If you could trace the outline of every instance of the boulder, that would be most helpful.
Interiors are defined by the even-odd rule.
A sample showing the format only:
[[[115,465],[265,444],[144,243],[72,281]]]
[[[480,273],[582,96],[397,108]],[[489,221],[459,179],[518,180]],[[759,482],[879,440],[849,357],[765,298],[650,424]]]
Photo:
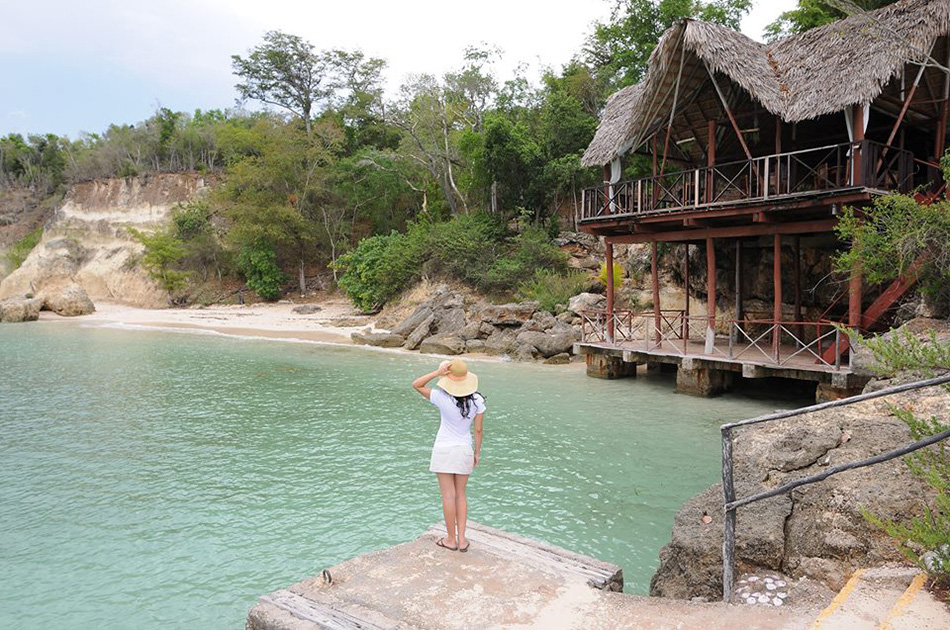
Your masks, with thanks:
[[[512,355],[518,350],[517,331],[510,329],[498,329],[485,340],[484,352],[491,355]]]
[[[481,322],[479,325],[479,338],[486,339],[496,332],[497,330],[494,326],[487,322]]]
[[[476,321],[472,321],[467,324],[458,331],[458,335],[464,340],[468,341],[469,340],[477,339],[480,334],[480,323]]]
[[[498,326],[519,326],[525,323],[534,314],[538,307],[538,303],[534,301],[526,301],[519,303],[514,303],[499,305],[490,305],[483,308],[479,314],[479,318],[483,321]]]
[[[453,308],[436,311],[436,318],[434,324],[434,328],[438,334],[445,334],[456,333],[462,329],[465,325],[466,319],[466,313],[462,307]]]
[[[538,352],[531,344],[523,343],[518,346],[513,354],[511,355],[514,360],[527,362],[533,361],[537,358]]]
[[[61,287],[51,287],[43,289],[44,308],[61,316],[70,317],[89,314],[95,312],[95,306],[83,288],[74,282]]]
[[[297,306],[292,309],[293,313],[304,315],[308,315],[316,313],[321,311],[323,309],[321,307],[313,304],[306,304],[304,305]]]
[[[541,330],[551,330],[558,322],[554,315],[546,311],[537,311],[532,317],[532,321],[536,322],[539,326]]]
[[[602,295],[593,293],[582,293],[572,297],[569,301],[568,310],[574,313],[579,313],[588,310],[597,310],[606,308],[606,297]]]
[[[737,513],[737,565],[742,571],[777,570],[796,579],[807,577],[837,591],[856,568],[877,566],[901,558],[892,541],[869,524],[862,515],[862,507],[881,518],[905,520],[922,514],[925,505],[933,500],[932,491],[899,459],[833,476],[821,482],[796,489],[791,493],[744,506]],[[938,387],[811,413],[771,423],[750,426],[739,431],[735,439],[735,483],[739,497],[776,487],[794,479],[818,473],[834,466],[880,454],[911,442],[908,426],[893,415],[893,406],[910,409],[920,416],[946,417],[950,409],[950,394]],[[718,484],[685,503],[675,517],[671,541],[660,551],[660,564],[651,582],[650,595],[690,599],[694,597],[721,597],[722,493]],[[713,519],[709,524],[702,522],[704,513]]]
[[[563,312],[556,316],[556,320],[560,323],[566,324],[570,325],[573,324],[575,319],[580,319],[572,311],[568,310]]]
[[[397,348],[402,346],[406,341],[404,337],[393,333],[383,332],[377,333],[355,332],[351,334],[351,339],[358,344],[389,348]]]
[[[520,331],[528,331],[541,332],[544,330],[542,326],[539,322],[534,319],[530,319],[522,325]]]
[[[481,353],[485,351],[485,341],[478,339],[470,339],[466,341],[466,352],[475,353]]]
[[[457,336],[453,335],[442,335],[438,334],[425,339],[421,344],[419,348],[420,352],[431,354],[454,355],[461,354],[466,349],[466,342]]]
[[[413,313],[394,328],[392,330],[393,333],[407,336],[419,327],[420,324],[432,315],[432,308],[427,304],[422,304]]]
[[[558,354],[571,352],[575,341],[573,332],[568,329],[568,331],[549,333],[530,331],[521,332],[517,335],[516,339],[519,344],[528,344],[536,348],[539,353],[546,358],[548,358]]]
[[[0,322],[7,323],[16,323],[30,321],[35,321],[39,318],[39,314],[43,304],[43,298],[27,298],[13,297],[0,302]]]
[[[428,314],[426,318],[419,322],[415,329],[410,329],[411,331],[406,340],[405,347],[410,350],[414,350],[418,348],[422,341],[426,338],[430,336],[433,322],[435,321],[435,314],[428,310]],[[403,329],[400,325],[399,330]]]
[[[560,353],[548,358],[544,362],[545,364],[554,365],[566,364],[570,363],[571,355],[567,353]]]

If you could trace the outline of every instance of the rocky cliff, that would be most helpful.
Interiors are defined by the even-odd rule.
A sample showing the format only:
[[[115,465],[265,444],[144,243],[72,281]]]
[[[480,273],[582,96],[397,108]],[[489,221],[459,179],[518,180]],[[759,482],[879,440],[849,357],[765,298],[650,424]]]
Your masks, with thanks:
[[[901,520],[920,515],[931,496],[929,488],[899,458],[872,467],[846,472],[783,495],[739,508],[737,522],[737,572],[777,571],[792,578],[808,577],[838,590],[855,569],[902,559],[891,540],[864,520],[861,507],[885,518]],[[907,425],[894,415],[892,406],[909,409],[922,416],[946,417],[950,411],[950,395],[939,386],[742,429],[735,439],[736,487],[739,498],[775,487],[796,478],[818,473],[829,467],[855,461],[897,448],[912,442]],[[651,582],[651,595],[680,598],[702,597],[712,599],[721,597],[722,489],[718,483],[684,504],[675,518],[672,539],[660,552],[660,565]]]
[[[30,293],[40,293],[50,285],[79,284],[93,300],[105,300],[146,307],[167,306],[167,296],[135,262],[143,248],[131,236],[126,228],[131,227],[147,232],[165,226],[175,205],[192,200],[206,192],[210,182],[204,177],[194,174],[161,174],[147,177],[99,180],[74,184],[46,223],[42,238],[21,266],[0,281],[0,299]]]

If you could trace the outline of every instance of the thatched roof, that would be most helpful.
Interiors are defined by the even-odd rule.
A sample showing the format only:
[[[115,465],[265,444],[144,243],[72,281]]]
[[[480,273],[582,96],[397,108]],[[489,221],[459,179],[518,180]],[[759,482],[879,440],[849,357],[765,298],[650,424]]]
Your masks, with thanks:
[[[633,147],[637,147],[669,121],[679,76],[679,91],[675,115],[698,98],[700,91],[713,90],[706,68],[716,73],[719,86],[737,85],[764,108],[786,122],[798,122],[841,111],[852,105],[872,103],[895,77],[900,77],[907,63],[920,63],[932,50],[938,38],[950,34],[950,0],[904,0],[865,15],[857,15],[769,44],[762,44],[728,28],[688,19],[672,27],[662,36],[650,58],[647,72],[641,84],[620,90],[608,100],[601,123],[582,160],[585,166],[603,165]]]

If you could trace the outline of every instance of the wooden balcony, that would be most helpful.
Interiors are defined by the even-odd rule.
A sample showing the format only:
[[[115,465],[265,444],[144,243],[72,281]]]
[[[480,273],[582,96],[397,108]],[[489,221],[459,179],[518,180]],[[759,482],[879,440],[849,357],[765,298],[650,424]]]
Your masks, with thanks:
[[[910,193],[914,187],[914,157],[911,152],[868,140],[863,140],[771,155],[675,172],[591,188],[583,191],[580,222],[590,229],[604,223],[622,224],[652,217],[662,221],[663,216],[737,208],[751,209],[800,204],[810,199],[880,195],[891,192]]]

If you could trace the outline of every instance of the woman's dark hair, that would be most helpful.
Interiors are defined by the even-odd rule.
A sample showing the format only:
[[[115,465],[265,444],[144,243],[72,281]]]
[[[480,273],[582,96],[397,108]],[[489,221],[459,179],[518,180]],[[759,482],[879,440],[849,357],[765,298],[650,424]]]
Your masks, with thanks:
[[[474,402],[474,397],[476,394],[481,397],[484,402],[485,398],[480,392],[476,391],[466,396],[453,396],[453,397],[460,412],[463,417],[467,418]]]

